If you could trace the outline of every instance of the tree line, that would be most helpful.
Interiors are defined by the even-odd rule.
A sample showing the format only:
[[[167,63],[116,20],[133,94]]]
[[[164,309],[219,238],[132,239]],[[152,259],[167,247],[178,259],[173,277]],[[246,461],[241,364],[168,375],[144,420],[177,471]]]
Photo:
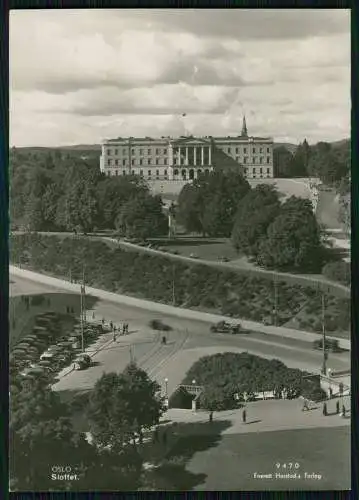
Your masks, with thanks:
[[[286,270],[300,270],[320,272],[322,267],[325,253],[322,241],[322,231],[312,210],[311,202],[294,196],[282,202],[280,195],[273,186],[261,184],[252,189],[247,181],[240,174],[232,173],[225,174],[213,172],[207,177],[200,178],[183,188],[178,198],[178,218],[188,232],[199,232],[205,236],[220,237],[230,237],[237,251],[251,258],[258,264],[266,268]]]
[[[13,229],[19,228],[34,231],[73,231],[90,232],[94,230],[115,229],[122,235],[143,238],[166,235],[168,230],[167,218],[162,209],[162,201],[160,197],[151,195],[148,187],[138,176],[107,177],[99,171],[98,156],[95,155],[84,160],[77,154],[55,150],[16,150],[10,150],[10,211],[11,225]]]
[[[314,145],[310,145],[306,139],[297,146],[293,154],[283,145],[275,148],[273,153],[274,171],[274,176],[286,178],[295,177],[318,177],[324,184],[331,185],[336,185],[349,174],[351,157],[350,152],[350,141],[346,140],[338,143],[319,142]]]

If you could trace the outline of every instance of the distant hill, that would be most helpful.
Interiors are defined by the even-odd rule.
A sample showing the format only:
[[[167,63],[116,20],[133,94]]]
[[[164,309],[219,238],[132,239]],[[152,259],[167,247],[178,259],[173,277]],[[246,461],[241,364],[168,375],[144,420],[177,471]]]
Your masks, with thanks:
[[[290,143],[276,143],[275,141],[274,145],[274,149],[276,149],[280,147],[285,147],[289,152],[293,154],[296,150],[298,146],[298,145]]]

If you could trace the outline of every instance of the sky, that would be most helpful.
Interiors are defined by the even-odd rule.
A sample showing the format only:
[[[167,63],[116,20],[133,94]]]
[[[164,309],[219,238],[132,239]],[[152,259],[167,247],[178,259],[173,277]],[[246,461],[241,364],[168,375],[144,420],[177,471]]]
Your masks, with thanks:
[[[299,143],[305,138],[311,143],[339,140],[350,136],[350,11],[321,9],[221,10],[172,9],[118,10],[53,10],[11,11],[10,16],[10,146],[57,146],[77,144],[98,144],[103,140],[117,137],[198,135],[240,135],[243,113],[246,117],[249,135],[272,137],[277,142]]]

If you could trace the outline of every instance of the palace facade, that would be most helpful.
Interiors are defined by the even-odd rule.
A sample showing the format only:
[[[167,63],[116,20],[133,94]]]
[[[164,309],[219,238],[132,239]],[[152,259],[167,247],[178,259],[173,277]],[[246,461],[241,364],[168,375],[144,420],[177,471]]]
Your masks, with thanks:
[[[102,145],[102,153],[100,159],[100,170],[107,175],[139,175],[148,180],[189,180],[196,179],[201,173],[205,175],[214,170],[241,171],[246,178],[273,178],[273,139],[248,136],[246,122],[244,116],[241,136],[215,137],[210,136],[204,137],[183,136],[178,138],[163,137],[159,138],[136,138],[132,137],[107,140]]]

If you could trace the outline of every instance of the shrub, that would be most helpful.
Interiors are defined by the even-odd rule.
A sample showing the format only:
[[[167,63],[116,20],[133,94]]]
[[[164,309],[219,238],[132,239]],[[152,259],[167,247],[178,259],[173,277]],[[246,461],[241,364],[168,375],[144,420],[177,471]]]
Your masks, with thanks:
[[[36,306],[38,306],[44,303],[45,299],[43,295],[39,294],[40,295],[35,295],[31,297],[31,305]]]
[[[322,270],[322,274],[329,279],[335,281],[342,283],[346,285],[350,285],[351,281],[351,268],[350,263],[343,261],[339,261],[337,262],[332,262],[328,263],[324,266]]]

